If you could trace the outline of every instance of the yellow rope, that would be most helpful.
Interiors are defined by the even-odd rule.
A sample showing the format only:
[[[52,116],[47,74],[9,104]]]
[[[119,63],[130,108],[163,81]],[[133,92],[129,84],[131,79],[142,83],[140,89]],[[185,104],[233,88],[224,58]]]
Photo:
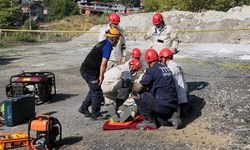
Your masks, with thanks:
[[[77,31],[55,30],[28,30],[12,29],[0,29],[0,32],[23,32],[40,33],[82,33],[95,34],[100,32],[92,31]],[[245,31],[249,31],[250,29],[250,28],[240,28],[238,29],[209,29],[205,30],[207,29],[201,30],[177,30],[178,33],[196,32],[228,32]],[[125,34],[144,34],[147,32],[145,31],[141,31],[135,32],[129,31],[131,32],[125,32]]]

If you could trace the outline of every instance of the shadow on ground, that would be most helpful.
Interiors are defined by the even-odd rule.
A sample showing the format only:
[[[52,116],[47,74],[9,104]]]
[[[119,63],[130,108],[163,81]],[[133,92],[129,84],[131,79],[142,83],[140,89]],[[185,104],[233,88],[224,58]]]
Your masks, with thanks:
[[[78,96],[78,94],[67,94],[59,93],[61,94],[57,94],[51,99],[53,100],[51,100],[47,103],[52,103],[66,100],[76,96]]]
[[[203,98],[199,97],[195,95],[189,95],[188,99],[189,101],[189,113],[185,118],[184,116],[182,120],[183,126],[184,129],[188,124],[192,122],[196,119],[200,117],[202,113],[201,112],[204,107],[206,104],[206,103]]]
[[[189,94],[193,91],[197,90],[201,90],[208,86],[210,84],[208,82],[200,81],[198,82],[187,82],[188,90],[187,94],[188,93]]]
[[[49,115],[50,116],[58,112],[56,111],[53,111],[45,113],[42,115]]]
[[[66,137],[62,139],[63,146],[60,148],[66,148],[66,147],[74,144],[79,142],[84,138],[80,136],[72,136],[70,137]]]
[[[3,56],[0,56],[0,65],[6,65],[12,63],[12,61],[20,59],[21,58],[3,58]]]
[[[209,83],[202,81],[198,82],[187,82],[188,88],[188,100],[189,106],[188,104],[189,113],[185,118],[184,116],[182,120],[183,124],[183,128],[187,126],[188,124],[192,122],[196,119],[200,117],[202,113],[201,112],[204,107],[205,107],[206,103],[204,99],[204,98],[194,95],[189,94],[193,91],[197,90],[201,90],[205,88],[209,85]]]

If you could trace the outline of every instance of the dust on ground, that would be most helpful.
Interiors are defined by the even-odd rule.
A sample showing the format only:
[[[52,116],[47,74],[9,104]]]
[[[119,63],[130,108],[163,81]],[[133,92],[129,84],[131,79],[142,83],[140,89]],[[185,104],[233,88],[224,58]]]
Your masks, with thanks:
[[[63,127],[63,145],[61,149],[163,149],[189,150],[190,149],[250,149],[250,100],[250,79],[249,75],[250,71],[249,64],[249,59],[238,59],[244,56],[249,56],[250,54],[246,50],[238,52],[239,48],[232,49],[231,51],[236,53],[228,53],[234,45],[230,45],[229,48],[224,49],[216,44],[192,44],[199,42],[241,43],[245,44],[249,42],[249,32],[244,30],[244,33],[239,32],[221,33],[212,33],[186,34],[180,35],[181,41],[188,43],[180,43],[181,52],[177,56],[176,62],[180,63],[185,73],[189,90],[189,95],[188,99],[192,107],[192,111],[184,121],[184,128],[179,130],[169,127],[161,127],[157,130],[153,131],[126,130],[116,131],[102,131],[103,121],[93,121],[76,112],[88,91],[88,87],[81,77],[79,72],[80,66],[89,51],[97,40],[97,35],[83,35],[65,43],[51,43],[38,45],[22,46],[6,49],[0,49],[0,103],[6,98],[5,91],[5,87],[9,82],[9,76],[19,74],[21,70],[30,71],[50,71],[56,74],[57,95],[50,102],[36,106],[36,112],[40,114],[49,114],[55,116],[61,123]],[[167,18],[167,23],[173,24],[179,29],[213,29],[219,27],[249,27],[248,13],[243,15],[237,20],[224,14],[235,13],[239,15],[250,7],[243,6],[241,9],[235,8],[226,13],[210,11],[196,14],[183,12],[167,12],[162,14]],[[151,23],[151,14],[135,14],[137,15],[126,16],[121,18],[121,25],[128,29],[132,29],[136,31],[147,29]],[[130,50],[136,46],[144,50],[148,48],[150,44],[137,39],[142,39],[142,35],[127,35],[127,49]],[[0,132],[27,131],[27,124],[23,124],[15,127],[1,127]],[[96,26],[91,30],[97,30],[100,26]],[[244,45],[241,47],[247,49],[248,45]],[[204,18],[209,15],[212,18]],[[104,113],[107,108],[103,107]],[[226,47],[229,45],[221,45]]]
[[[171,127],[161,127],[157,130],[153,131],[136,131],[132,130],[110,131],[102,131],[103,121],[91,121],[76,111],[77,110],[88,91],[88,87],[81,77],[79,71],[80,65],[90,50],[92,41],[78,39],[64,43],[52,43],[34,46],[24,46],[11,49],[13,53],[6,55],[1,55],[0,72],[0,98],[2,102],[6,98],[5,87],[9,81],[10,76],[20,73],[20,69],[28,71],[52,71],[56,76],[57,94],[51,102],[36,106],[36,112],[40,114],[49,114],[54,116],[59,119],[63,127],[63,139],[64,144],[60,149],[162,149],[243,149],[250,145],[249,141],[249,96],[250,82],[248,74],[250,68],[225,67],[217,65],[219,63],[239,63],[245,64],[248,60],[242,62],[228,57],[199,57],[198,60],[195,56],[195,44],[190,44],[188,51],[181,51],[178,55],[179,59],[189,54],[194,57],[185,58],[191,61],[176,59],[182,66],[186,76],[189,89],[189,100],[193,109],[190,115],[184,120],[184,129],[176,130]],[[27,131],[27,124],[23,124],[15,127],[1,127],[1,132],[23,131]],[[143,49],[149,46],[142,41],[128,41],[127,45],[129,50],[135,45],[141,45]],[[189,44],[181,44],[180,47],[187,47]],[[199,49],[196,54],[202,55]],[[199,63],[203,61],[211,63]],[[104,113],[107,108],[103,107]],[[0,51],[7,51],[6,49]]]

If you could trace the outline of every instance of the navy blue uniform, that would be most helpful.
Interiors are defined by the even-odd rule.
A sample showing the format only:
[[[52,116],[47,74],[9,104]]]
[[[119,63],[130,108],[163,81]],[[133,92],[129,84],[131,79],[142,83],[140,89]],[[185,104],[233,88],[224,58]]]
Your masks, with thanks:
[[[153,120],[155,118],[159,118],[157,117],[163,118],[165,117],[166,119],[170,118],[177,107],[178,102],[177,98],[177,94],[175,84],[175,82],[171,72],[167,66],[157,63],[152,67],[147,69],[144,75],[142,80],[140,82],[142,86],[147,88],[149,92],[146,92],[142,93],[141,98],[135,101],[139,109],[140,113],[145,119],[149,119]]]
[[[104,99],[102,90],[100,85],[99,84],[99,79],[100,69],[101,63],[103,58],[109,59],[111,52],[113,48],[110,42],[106,39],[96,44],[92,50],[89,53],[82,64],[81,67],[80,71],[83,78],[87,83],[89,87],[90,90],[87,95],[81,106],[81,108],[85,110],[92,105],[92,111],[91,115],[92,117],[96,117],[100,115],[101,103]]]

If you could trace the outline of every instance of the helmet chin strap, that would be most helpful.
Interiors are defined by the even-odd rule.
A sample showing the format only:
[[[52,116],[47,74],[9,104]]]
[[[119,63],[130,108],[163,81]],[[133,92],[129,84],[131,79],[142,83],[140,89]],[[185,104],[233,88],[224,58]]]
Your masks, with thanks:
[[[157,31],[160,31],[158,32],[162,31],[163,28],[165,24],[164,23],[163,21],[159,26],[156,26]]]

